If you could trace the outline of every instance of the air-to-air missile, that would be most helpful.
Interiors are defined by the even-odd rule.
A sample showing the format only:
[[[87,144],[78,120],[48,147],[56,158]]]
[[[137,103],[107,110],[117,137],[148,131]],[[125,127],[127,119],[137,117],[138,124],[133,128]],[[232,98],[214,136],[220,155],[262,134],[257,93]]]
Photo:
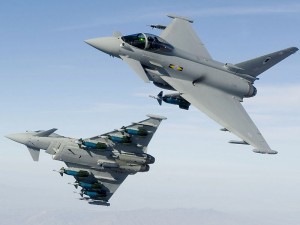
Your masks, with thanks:
[[[108,135],[108,139],[109,139],[114,142],[119,143],[128,144],[132,142],[131,139],[129,135]]]
[[[143,136],[147,136],[148,134],[147,130],[142,128],[132,129],[131,127],[131,129],[122,127],[121,129],[125,129],[124,130],[127,134],[134,135]]]
[[[107,145],[105,143],[101,142],[93,143],[95,142],[85,141],[81,138],[77,141],[77,143],[80,148],[87,149],[106,149],[107,147]]]
[[[157,29],[162,30],[166,29],[166,26],[164,25],[156,24],[153,24],[149,25],[153,30],[154,28]]]

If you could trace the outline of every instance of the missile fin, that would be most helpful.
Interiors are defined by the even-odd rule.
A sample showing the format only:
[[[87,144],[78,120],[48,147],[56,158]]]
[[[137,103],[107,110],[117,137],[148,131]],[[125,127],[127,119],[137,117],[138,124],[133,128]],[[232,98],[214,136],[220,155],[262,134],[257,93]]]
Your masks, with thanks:
[[[163,91],[161,91],[157,96],[157,100],[160,106],[161,104],[162,106],[162,101]]]
[[[157,99],[157,100],[160,106],[161,104],[162,106],[162,100],[161,99]]]

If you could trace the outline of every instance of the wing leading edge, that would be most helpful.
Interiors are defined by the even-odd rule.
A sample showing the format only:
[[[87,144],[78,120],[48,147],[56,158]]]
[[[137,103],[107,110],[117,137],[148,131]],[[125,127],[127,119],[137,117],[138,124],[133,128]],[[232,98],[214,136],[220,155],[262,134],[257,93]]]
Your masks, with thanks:
[[[182,97],[184,98],[208,116],[230,131],[255,148],[253,151],[257,153],[268,154],[277,154],[277,151],[272,150],[269,146],[260,132],[243,107],[239,101],[235,97],[213,88],[202,84],[198,84],[194,87],[191,82],[184,80],[177,80],[179,79],[163,76],[165,77],[161,77],[178,91],[182,93]]]
[[[193,21],[187,18],[182,17],[174,15],[169,15],[167,16],[173,19],[172,21],[161,34],[160,37],[167,41],[168,42],[175,47],[187,52],[200,58],[212,59],[210,58],[212,58],[202,42],[194,31],[191,25]]]
[[[119,129],[100,135],[86,139],[84,140],[86,141],[101,142],[105,143],[109,146],[118,151],[132,152],[139,153],[147,153],[147,147],[160,124],[162,120],[166,120],[166,117],[151,114],[147,114],[149,118],[138,122],[134,122],[130,125],[126,126],[123,126]],[[121,142],[115,141],[117,137],[121,138],[125,137],[129,137],[127,145]]]

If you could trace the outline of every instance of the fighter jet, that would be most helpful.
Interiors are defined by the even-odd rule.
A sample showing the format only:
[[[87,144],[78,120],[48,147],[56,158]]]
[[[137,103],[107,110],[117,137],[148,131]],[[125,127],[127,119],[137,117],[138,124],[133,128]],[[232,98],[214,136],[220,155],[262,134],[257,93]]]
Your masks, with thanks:
[[[221,125],[223,129],[231,132],[240,138],[241,140],[229,142],[236,144],[248,144],[254,147],[254,152],[265,154],[275,154],[278,152],[271,149],[262,135],[241,104],[244,98],[254,97],[258,91],[254,86],[254,82],[257,80],[259,75],[290,55],[299,50],[295,47],[291,47],[236,64],[226,63],[219,62],[213,59],[203,44],[194,31],[191,25],[194,21],[188,18],[173,15],[167,15],[173,20],[170,24],[164,28],[160,36],[147,33],[140,33],[123,36],[117,31],[112,37],[105,37],[90,39],[84,42],[107,54],[120,58],[125,62],[146,82],[150,82],[159,87],[165,89],[178,91],[181,97]]]
[[[72,183],[76,188],[81,187],[80,195],[82,200],[86,200],[89,204],[109,206],[109,200],[128,175],[132,175],[138,172],[145,172],[149,171],[149,164],[155,163],[155,158],[147,153],[147,147],[162,120],[167,118],[155,115],[146,115],[150,118],[144,120],[101,135],[85,139],[78,139],[66,137],[54,133],[57,129],[52,129],[44,131],[41,130],[32,132],[20,133],[5,136],[14,141],[25,145],[28,149],[34,161],[38,161],[40,150],[44,150],[56,160],[62,161],[68,166],[57,171],[62,176],[66,174],[74,177],[76,181]]]

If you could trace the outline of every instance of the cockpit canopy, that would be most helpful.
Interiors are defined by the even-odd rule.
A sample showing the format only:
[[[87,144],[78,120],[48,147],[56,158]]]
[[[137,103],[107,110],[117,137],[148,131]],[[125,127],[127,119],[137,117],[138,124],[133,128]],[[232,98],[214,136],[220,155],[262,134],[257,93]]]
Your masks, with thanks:
[[[121,37],[122,40],[126,43],[132,46],[142,49],[155,52],[159,51],[166,52],[170,52],[174,49],[173,48],[171,45],[161,38],[155,35],[146,33],[137,33],[139,34],[134,34]]]

